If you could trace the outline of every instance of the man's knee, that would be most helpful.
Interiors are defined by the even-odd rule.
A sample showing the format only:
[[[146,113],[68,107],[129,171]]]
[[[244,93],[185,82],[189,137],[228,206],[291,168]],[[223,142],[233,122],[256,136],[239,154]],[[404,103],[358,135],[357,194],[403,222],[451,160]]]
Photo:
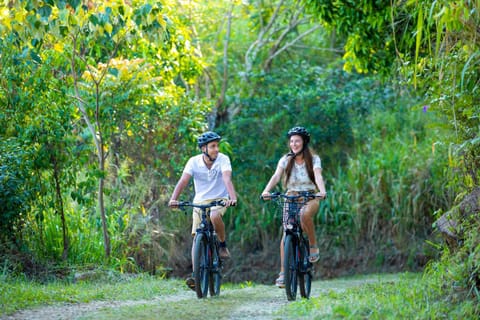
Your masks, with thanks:
[[[211,212],[210,217],[212,221],[213,222],[217,222],[218,220],[218,222],[222,221],[222,215],[217,211],[213,211],[215,212]]]

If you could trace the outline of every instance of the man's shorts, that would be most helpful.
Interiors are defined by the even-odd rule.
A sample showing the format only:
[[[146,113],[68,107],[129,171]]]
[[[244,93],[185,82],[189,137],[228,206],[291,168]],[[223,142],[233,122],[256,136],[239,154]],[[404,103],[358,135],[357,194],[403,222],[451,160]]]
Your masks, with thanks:
[[[198,229],[201,222],[202,209],[198,208],[193,208],[192,219],[193,217],[192,230],[192,236],[196,234],[196,230]],[[215,206],[210,208],[211,211],[215,211],[219,213],[222,217],[226,211],[227,207],[219,206]],[[226,200],[224,201],[228,200],[224,198],[220,198],[216,199],[212,199],[199,202],[197,203],[200,204],[207,204],[213,201],[218,200]]]

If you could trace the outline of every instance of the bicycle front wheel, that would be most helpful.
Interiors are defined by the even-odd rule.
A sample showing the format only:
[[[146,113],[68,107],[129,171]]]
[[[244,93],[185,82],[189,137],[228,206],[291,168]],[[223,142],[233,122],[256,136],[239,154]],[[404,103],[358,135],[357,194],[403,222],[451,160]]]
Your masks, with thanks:
[[[207,296],[208,291],[209,273],[209,261],[207,241],[206,236],[202,233],[197,233],[195,240],[194,257],[194,266],[193,268],[195,280],[195,290],[198,298],[202,298]]]
[[[308,241],[304,240],[299,246],[300,250],[299,260],[301,265],[299,269],[298,278],[298,282],[300,289],[300,293],[303,298],[309,298],[311,292],[312,272],[312,266],[308,259],[309,255],[309,245]]]
[[[210,296],[217,296],[220,294],[221,280],[221,272],[222,262],[219,256],[219,247],[216,238],[211,246],[210,272],[209,281],[209,288]]]
[[[284,249],[284,274],[286,294],[289,301],[292,301],[296,299],[297,289],[297,269],[296,248],[297,248],[294,237],[293,235],[288,234],[285,236]]]

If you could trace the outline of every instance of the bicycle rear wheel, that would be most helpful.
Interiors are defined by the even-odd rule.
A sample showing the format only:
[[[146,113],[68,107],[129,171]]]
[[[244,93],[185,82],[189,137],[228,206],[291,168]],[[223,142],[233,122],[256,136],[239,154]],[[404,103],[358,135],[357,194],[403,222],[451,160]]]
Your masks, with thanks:
[[[209,272],[208,270],[209,266],[208,248],[206,239],[205,235],[201,233],[197,233],[195,240],[194,257],[194,265],[193,269],[195,278],[195,290],[198,298],[206,297],[208,292]]]
[[[285,236],[284,249],[284,273],[286,294],[289,301],[295,300],[297,292],[297,276],[296,253],[296,249],[295,240],[293,235],[288,234]]]
[[[308,259],[309,255],[309,245],[308,241],[302,241],[299,247],[300,249],[300,255],[299,260],[301,265],[299,269],[298,277],[298,281],[300,289],[300,293],[303,298],[309,298],[311,293],[312,271],[312,266]]]
[[[221,260],[219,256],[219,250],[218,243],[215,238],[211,247],[210,271],[209,282],[209,288],[210,296],[217,296],[220,294],[221,280],[221,268],[222,264]]]

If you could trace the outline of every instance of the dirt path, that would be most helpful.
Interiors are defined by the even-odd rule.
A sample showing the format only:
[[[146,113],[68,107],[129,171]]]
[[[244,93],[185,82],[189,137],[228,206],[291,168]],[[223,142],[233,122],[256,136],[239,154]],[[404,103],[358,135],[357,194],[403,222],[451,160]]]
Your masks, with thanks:
[[[150,300],[112,301],[98,301],[89,303],[75,304],[66,304],[51,306],[47,306],[34,309],[24,310],[2,319],[9,320],[70,320],[82,318],[94,318],[105,310],[110,309],[126,307],[168,304],[174,302],[182,302],[187,305],[192,299],[197,300],[196,296],[194,292],[184,292],[170,296],[160,296]],[[288,303],[286,299],[284,291],[272,286],[257,286],[241,289],[224,290],[221,294],[222,299],[234,299],[238,301],[235,308],[229,310],[223,319],[272,319],[272,315],[283,306]],[[254,301],[246,302],[248,296],[256,296]]]
[[[130,319],[135,317],[136,310],[148,310],[141,313],[142,318],[155,319],[161,313],[163,319],[178,319],[179,311],[200,310],[198,314],[190,314],[191,316],[202,315],[202,318],[229,319],[291,319],[281,310],[291,302],[287,301],[284,289],[279,289],[272,285],[256,285],[256,286],[237,289],[222,289],[220,297],[203,299],[197,299],[195,293],[191,291],[182,291],[173,295],[163,295],[147,300],[113,301],[97,301],[89,303],[71,304],[65,304],[50,306],[46,306],[34,309],[23,310],[12,315],[0,319],[5,320],[56,320],[89,319]],[[312,297],[318,296],[320,293],[332,290],[339,292],[351,287],[371,282],[379,281],[378,277],[355,280],[343,280],[315,281],[312,285]],[[216,310],[209,315],[207,310]],[[209,308],[204,308],[207,303]],[[294,319],[300,319],[297,315]],[[187,319],[189,314],[185,313]],[[180,315],[182,319],[184,314]]]

